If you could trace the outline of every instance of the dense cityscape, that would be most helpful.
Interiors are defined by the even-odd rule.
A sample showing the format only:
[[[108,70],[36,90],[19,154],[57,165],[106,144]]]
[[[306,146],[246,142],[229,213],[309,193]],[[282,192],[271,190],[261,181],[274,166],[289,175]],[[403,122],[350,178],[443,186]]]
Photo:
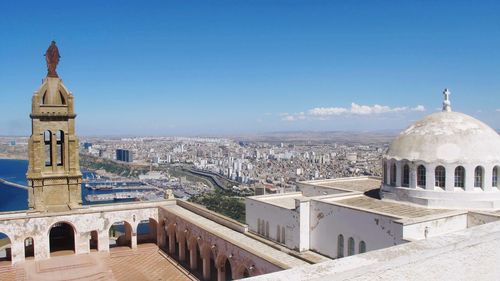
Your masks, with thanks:
[[[81,160],[83,166],[102,177],[115,181],[139,180],[144,183],[163,189],[171,189],[176,196],[186,198],[203,193],[218,186],[224,189],[231,189],[235,192],[248,195],[256,192],[274,193],[295,190],[297,181],[313,180],[365,175],[381,176],[380,161],[387,144],[383,139],[362,143],[341,141],[285,139],[281,141],[274,139],[267,140],[263,138],[248,140],[228,138],[180,137],[134,137],[132,138],[82,138],[80,146]],[[22,158],[27,148],[26,137],[1,137],[0,142],[0,152],[4,157]],[[84,165],[88,161],[92,162],[107,161],[113,165],[106,167]],[[132,168],[134,172],[125,174],[122,170],[114,171],[112,167],[118,165]]]

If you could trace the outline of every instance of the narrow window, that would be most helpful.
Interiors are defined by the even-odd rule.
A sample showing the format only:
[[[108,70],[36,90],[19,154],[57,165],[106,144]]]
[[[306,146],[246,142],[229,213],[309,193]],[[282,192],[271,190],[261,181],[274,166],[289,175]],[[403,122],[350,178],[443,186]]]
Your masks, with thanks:
[[[391,180],[390,184],[393,186],[396,186],[396,172],[397,168],[395,163],[394,162],[391,166],[390,177],[391,175]]]
[[[269,237],[269,222],[266,222],[265,229],[265,235],[268,239]]]
[[[355,242],[353,238],[351,236],[348,240],[348,256],[354,255],[355,253]]]
[[[359,246],[359,253],[365,253],[366,251],[366,243],[364,241],[360,241]]]
[[[285,243],[285,228],[283,225],[281,232],[281,241],[284,245]]]
[[[446,179],[446,175],[445,168],[442,166],[437,166],[435,170],[435,186],[437,186],[443,188],[445,187],[446,182],[445,177]]]
[[[423,165],[419,165],[417,169],[417,186],[421,187],[425,187],[426,185],[426,169]]]
[[[464,188],[465,182],[465,168],[461,166],[457,166],[455,170],[455,182],[454,186]]]
[[[344,257],[344,238],[342,234],[338,235],[337,253],[337,258],[341,258]]]
[[[386,185],[388,183],[387,178],[387,165],[386,161],[383,161],[382,165],[383,167],[383,181]]]
[[[64,162],[64,132],[60,130],[56,132],[56,143],[57,161],[57,165],[59,166],[63,166]]]
[[[410,177],[410,170],[408,165],[406,163],[403,168],[402,181],[402,186],[405,187],[409,187]]]
[[[63,105],[67,104],[66,103],[65,97],[64,96],[60,90],[59,92],[62,106]]]
[[[257,228],[258,226],[258,231],[256,231],[260,234],[262,234],[261,227],[261,220],[262,219],[258,218],[258,224]]]
[[[475,169],[474,178],[474,187],[483,187],[483,168],[481,166],[477,166]]]
[[[47,167],[52,166],[52,133],[48,130],[44,132],[44,134],[45,160],[45,166]]]
[[[492,175],[492,186],[495,187],[499,187],[498,184],[498,179],[499,167],[497,166],[493,168]]]
[[[278,224],[277,226],[277,230],[276,241],[281,242],[281,228]]]

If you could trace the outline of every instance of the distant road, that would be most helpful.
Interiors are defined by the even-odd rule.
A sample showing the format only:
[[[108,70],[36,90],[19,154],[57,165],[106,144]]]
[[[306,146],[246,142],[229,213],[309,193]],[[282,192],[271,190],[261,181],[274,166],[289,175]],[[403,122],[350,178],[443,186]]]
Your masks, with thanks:
[[[28,186],[23,185],[8,181],[4,179],[0,178],[0,183],[1,183],[15,187],[24,189],[28,190]]]

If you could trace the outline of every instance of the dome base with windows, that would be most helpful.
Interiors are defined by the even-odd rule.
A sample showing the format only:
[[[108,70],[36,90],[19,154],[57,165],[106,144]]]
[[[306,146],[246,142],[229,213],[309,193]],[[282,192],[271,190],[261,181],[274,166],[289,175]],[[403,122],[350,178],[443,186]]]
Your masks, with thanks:
[[[481,189],[473,191],[465,191],[460,188],[453,191],[435,190],[425,190],[421,188],[411,189],[413,188],[399,187],[395,187],[383,184],[380,190],[380,195],[383,200],[388,200],[411,203],[437,209],[454,209],[489,210],[500,209],[500,191],[496,190],[490,192],[486,192]]]
[[[422,205],[433,208],[472,209],[480,209],[485,210],[500,209],[500,187],[499,183],[500,165],[500,137],[498,133],[482,122],[465,114],[451,111],[451,105],[449,99],[449,91],[445,90],[444,94],[443,111],[431,114],[417,121],[401,133],[392,143],[383,158],[383,181],[380,191],[380,197],[385,200],[395,200]]]

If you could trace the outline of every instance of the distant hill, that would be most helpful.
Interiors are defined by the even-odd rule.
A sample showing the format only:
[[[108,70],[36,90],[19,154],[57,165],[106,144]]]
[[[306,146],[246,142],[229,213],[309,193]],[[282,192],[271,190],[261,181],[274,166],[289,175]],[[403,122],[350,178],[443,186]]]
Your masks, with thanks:
[[[365,132],[345,131],[330,131],[326,132],[310,131],[273,132],[253,135],[239,136],[232,137],[232,139],[240,141],[254,141],[277,142],[309,143],[347,143],[370,144],[390,143],[397,135],[400,131],[391,130],[389,131],[369,131]]]

